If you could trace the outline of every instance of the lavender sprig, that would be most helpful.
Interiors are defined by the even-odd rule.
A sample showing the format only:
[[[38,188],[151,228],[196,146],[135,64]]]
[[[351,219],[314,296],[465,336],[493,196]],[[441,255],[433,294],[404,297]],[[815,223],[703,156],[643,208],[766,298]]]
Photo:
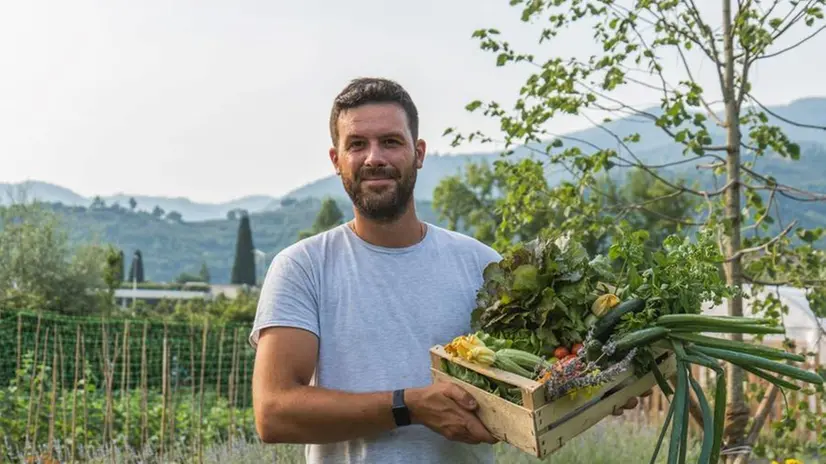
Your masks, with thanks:
[[[548,379],[544,382],[548,398],[552,401],[565,395],[573,390],[600,385],[608,382],[628,369],[637,352],[635,347],[620,361],[600,372],[595,362],[582,363],[582,354],[568,363],[561,369],[552,369]],[[577,371],[581,368],[581,372],[577,376]]]

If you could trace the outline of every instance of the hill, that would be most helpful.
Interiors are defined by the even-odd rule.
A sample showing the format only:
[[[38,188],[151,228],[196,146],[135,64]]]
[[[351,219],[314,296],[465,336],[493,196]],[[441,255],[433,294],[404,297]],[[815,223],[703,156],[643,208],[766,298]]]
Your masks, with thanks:
[[[595,127],[567,134],[562,137],[566,147],[575,147],[592,152],[595,146],[605,149],[617,149],[625,159],[632,160],[631,153],[620,146],[619,139],[635,133],[640,134],[640,143],[629,144],[633,155],[645,163],[658,165],[685,159],[671,137],[643,116],[630,116],[604,124],[604,129]],[[791,140],[801,144],[802,152],[800,160],[792,162],[772,155],[761,160],[759,165],[762,172],[779,171],[775,176],[780,182],[790,183],[795,181],[796,187],[825,192],[826,186],[822,174],[826,165],[826,131],[798,127],[770,115],[769,121],[784,130]],[[432,200],[433,189],[443,177],[457,174],[467,162],[492,162],[501,157],[497,152],[456,155],[431,155],[425,159],[424,168],[418,173],[417,198],[426,201]],[[785,119],[815,125],[826,126],[826,98],[813,97],[797,100],[787,105],[769,107],[770,111]],[[298,199],[302,198],[346,195],[337,176],[329,176],[310,183],[283,196]],[[710,158],[678,165],[670,171],[697,179],[697,165],[708,163]],[[543,151],[546,147],[535,145],[531,147],[517,147],[510,158],[536,157],[532,149]],[[709,123],[710,136],[716,145],[725,142],[725,131],[720,127]],[[547,178],[552,185],[569,176],[562,169],[554,169],[547,172]],[[655,117],[663,113],[658,107],[643,110]]]
[[[141,250],[146,280],[158,282],[170,282],[183,272],[197,274],[203,261],[207,265],[213,283],[228,283],[233,263],[238,220],[223,219],[191,222],[175,221],[157,217],[145,212],[134,212],[128,209],[116,207],[92,208],[51,204],[51,208],[59,215],[70,236],[70,241],[75,244],[92,241],[107,242],[123,250],[127,268],[130,264],[132,253],[137,249]],[[279,251],[296,241],[301,230],[310,228],[321,205],[321,200],[313,198],[292,202],[286,202],[278,210],[253,213],[249,213],[254,246],[265,253],[264,266],[268,265],[271,258]],[[436,216],[428,202],[422,202],[417,205],[417,210],[424,219],[432,223],[444,225]],[[347,221],[353,216],[350,200],[341,200],[338,205]],[[258,262],[257,271],[259,276],[263,276],[264,270]]]
[[[196,221],[225,218],[228,212],[237,209],[243,209],[249,211],[262,211],[274,201],[274,197],[262,195],[253,195],[219,203],[203,203],[195,202],[187,198],[120,194],[99,197],[105,206],[115,204],[121,207],[130,209],[130,200],[134,199],[136,203],[135,210],[150,213],[157,207],[165,214],[177,211],[186,221]],[[48,203],[58,203],[68,206],[82,206],[87,207],[95,203],[95,198],[84,197],[67,188],[41,181],[28,181],[17,183],[0,183],[0,205],[8,203],[9,193],[15,197],[21,191],[25,192],[26,198],[39,200]]]

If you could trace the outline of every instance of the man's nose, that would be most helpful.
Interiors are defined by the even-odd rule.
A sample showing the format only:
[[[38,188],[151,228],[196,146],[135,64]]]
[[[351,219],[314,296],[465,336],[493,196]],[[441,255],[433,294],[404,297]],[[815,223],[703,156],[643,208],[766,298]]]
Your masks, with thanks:
[[[366,159],[365,158],[364,164],[370,166],[383,166],[387,164],[384,152],[379,142],[372,142],[369,147]]]

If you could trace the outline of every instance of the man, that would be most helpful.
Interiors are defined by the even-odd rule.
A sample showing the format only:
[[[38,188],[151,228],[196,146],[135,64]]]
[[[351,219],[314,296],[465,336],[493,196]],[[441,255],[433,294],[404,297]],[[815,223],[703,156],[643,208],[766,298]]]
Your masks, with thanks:
[[[423,166],[427,144],[418,138],[418,113],[406,90],[390,80],[366,78],[353,80],[334,100],[330,118],[330,160],[353,204],[355,220],[287,247],[274,258],[263,285],[250,342],[257,350],[253,378],[253,396],[257,432],[266,443],[305,443],[309,463],[462,463],[493,462],[493,438],[475,415],[472,397],[456,385],[431,384],[429,348],[470,331],[469,321],[485,265],[501,258],[495,250],[471,238],[418,220],[413,195],[418,168]]]

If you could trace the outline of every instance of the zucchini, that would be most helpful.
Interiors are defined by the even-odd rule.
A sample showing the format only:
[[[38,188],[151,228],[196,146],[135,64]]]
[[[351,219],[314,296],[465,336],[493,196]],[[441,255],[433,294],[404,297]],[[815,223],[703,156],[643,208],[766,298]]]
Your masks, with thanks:
[[[533,374],[529,371],[519,365],[509,358],[507,357],[498,357],[495,359],[493,366],[503,370],[529,379],[533,379]]]
[[[499,359],[504,358],[517,364],[522,367],[532,371],[536,369],[540,366],[546,365],[547,363],[543,358],[532,353],[526,351],[510,348],[504,348],[496,351],[496,358]]]
[[[607,341],[615,325],[619,323],[625,314],[636,313],[644,309],[646,305],[645,300],[638,298],[634,298],[621,303],[612,309],[595,324],[593,331],[593,337],[603,343]]]
[[[619,338],[616,342],[616,352],[627,352],[634,348],[646,345],[662,339],[670,333],[669,329],[659,326],[655,326],[630,332]]]
[[[673,333],[670,337],[698,345],[716,348],[721,348],[760,356],[771,359],[782,359],[800,362],[805,362],[806,358],[801,355],[762,345],[751,344],[733,340],[713,337],[697,334]]]

